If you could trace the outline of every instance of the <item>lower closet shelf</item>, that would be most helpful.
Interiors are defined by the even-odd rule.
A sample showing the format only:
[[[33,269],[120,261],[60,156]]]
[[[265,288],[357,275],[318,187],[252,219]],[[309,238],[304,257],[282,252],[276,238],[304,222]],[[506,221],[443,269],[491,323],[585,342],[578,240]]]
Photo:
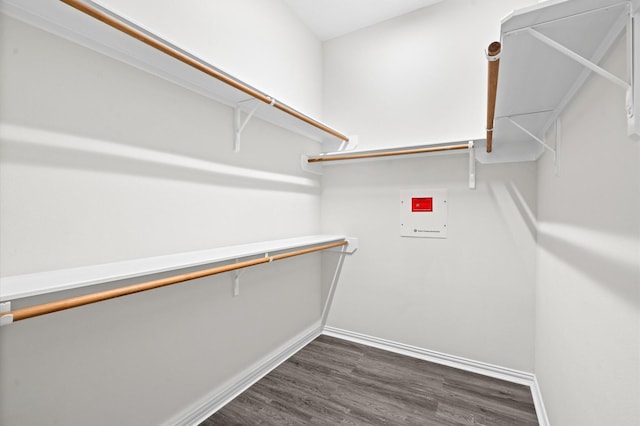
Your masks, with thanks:
[[[346,236],[334,235],[312,235],[288,239],[274,240],[195,251],[115,262],[81,267],[4,277],[0,278],[0,301],[7,301],[27,297],[99,284],[174,270],[210,264],[276,252],[347,240]]]

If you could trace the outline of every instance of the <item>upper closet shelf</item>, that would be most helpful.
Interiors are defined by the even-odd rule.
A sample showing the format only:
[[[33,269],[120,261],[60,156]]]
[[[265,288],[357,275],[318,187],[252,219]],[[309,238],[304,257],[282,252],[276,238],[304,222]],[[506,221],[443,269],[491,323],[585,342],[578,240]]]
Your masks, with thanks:
[[[250,114],[316,141],[327,142],[338,147],[349,139],[345,135],[232,76],[156,35],[91,1],[65,0],[0,0],[1,11],[16,18],[90,48],[94,50],[181,85],[223,103],[246,112],[245,117]]]
[[[469,189],[475,189],[476,183],[475,163],[476,141],[468,140],[455,142],[421,145],[415,145],[409,146],[368,150],[329,152],[314,156],[303,155],[301,159],[301,165],[303,170],[313,173],[322,174],[322,166],[346,162],[359,161],[368,161],[384,159],[404,158],[422,155],[428,155],[454,153],[460,152],[464,150],[468,152],[469,162]],[[486,140],[479,140],[481,145],[485,144]]]
[[[638,105],[640,97],[627,76],[617,76],[602,68],[599,63],[624,30],[628,29],[627,50],[630,76],[639,71],[633,71],[634,44],[638,41],[631,39],[632,30],[638,38],[637,24],[635,2],[615,0],[553,0],[514,12],[502,21],[501,30],[502,49],[498,81],[493,136],[494,151],[490,153],[477,151],[478,160],[485,163],[511,161],[532,161],[540,157],[546,148],[555,153],[555,142],[547,144],[544,137],[553,126],[556,120],[593,71],[610,81],[612,90],[626,91],[627,99],[626,109],[630,133],[640,133],[635,118],[633,104]],[[625,111],[623,104],[620,111]]]

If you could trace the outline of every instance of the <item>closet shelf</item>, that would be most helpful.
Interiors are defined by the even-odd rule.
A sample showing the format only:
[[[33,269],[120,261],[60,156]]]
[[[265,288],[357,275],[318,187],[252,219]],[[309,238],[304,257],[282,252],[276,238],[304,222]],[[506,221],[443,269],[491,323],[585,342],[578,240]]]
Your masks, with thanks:
[[[476,159],[476,143],[485,144],[486,140],[475,141],[471,140],[454,142],[420,145],[416,145],[388,148],[383,148],[371,150],[361,150],[330,152],[325,153],[315,156],[302,155],[301,162],[302,169],[309,172],[317,174],[322,174],[322,167],[328,165],[344,163],[393,159],[397,157],[402,158],[427,155],[450,154],[458,153],[465,150],[469,158],[469,189],[475,189],[476,183],[475,165]]]
[[[288,250],[348,240],[347,254],[356,250],[356,240],[337,235],[312,235],[288,239],[274,240],[195,251],[102,264],[5,277],[0,278],[0,301],[5,301],[105,283],[182,269],[224,262]]]
[[[316,141],[338,146],[348,139],[344,134],[249,85],[139,26],[90,1],[64,0],[1,0],[0,11],[42,29],[166,79],[224,104],[250,112],[254,110],[254,116]],[[83,8],[83,13],[73,7]],[[96,16],[89,16],[94,11]]]
[[[319,164],[326,165],[333,164],[344,161],[363,160],[371,160],[384,159],[384,157],[391,157],[411,155],[412,156],[446,152],[450,153],[459,150],[466,150],[473,146],[472,141],[465,140],[453,142],[433,144],[415,145],[365,150],[340,151],[323,153],[315,156],[303,156],[303,164]]]
[[[607,71],[599,68],[598,64],[631,21],[630,16],[633,12],[632,2],[616,0],[557,0],[549,1],[514,12],[503,20],[501,26],[501,52],[493,135],[493,153],[478,151],[477,156],[479,162],[487,163],[536,160],[541,156],[545,148],[554,150],[554,146],[543,145],[546,133],[552,128],[556,120],[590,75],[594,71],[613,81],[612,90],[625,90],[617,86],[626,85],[627,77],[609,76]],[[629,62],[633,57],[633,47],[629,44]],[[633,120],[633,111],[629,109],[629,120]],[[628,99],[634,98],[628,93]]]

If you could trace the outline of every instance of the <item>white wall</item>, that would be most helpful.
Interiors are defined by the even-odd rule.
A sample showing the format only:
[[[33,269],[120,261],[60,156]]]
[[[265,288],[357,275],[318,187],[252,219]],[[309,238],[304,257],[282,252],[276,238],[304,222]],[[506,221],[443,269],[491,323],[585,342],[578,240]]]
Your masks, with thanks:
[[[468,190],[467,155],[443,157],[407,159],[326,167],[323,179],[322,218],[324,229],[359,237],[359,250],[344,264],[327,325],[377,337],[524,371],[533,371],[535,234],[530,227],[526,211],[535,211],[536,173],[535,163],[479,167],[477,190]],[[415,188],[448,188],[448,239],[408,238],[399,236],[400,191]]]
[[[363,147],[372,147],[483,138],[486,120],[486,85],[487,65],[484,52],[489,44],[498,39],[501,19],[513,10],[535,3],[533,0],[504,0],[485,2],[470,0],[449,0],[328,42],[324,45],[324,119],[346,133],[359,135],[359,144]]]
[[[328,325],[537,374],[553,425],[632,424],[640,415],[640,270],[638,143],[625,137],[624,96],[607,82],[594,77],[565,114],[558,177],[548,156],[536,163],[478,166],[478,189],[467,189],[467,156],[453,155],[327,166],[322,181],[299,171],[299,154],[318,152],[317,144],[255,119],[244,132],[242,153],[232,153],[232,110],[177,86],[7,18],[1,18],[0,103],[0,272],[4,276],[313,233],[342,233],[360,237],[360,250],[345,262]],[[314,255],[245,271],[240,298],[231,298],[229,277],[221,276],[0,327],[0,424],[157,424],[167,421],[318,320],[322,301],[320,257]],[[106,0],[102,2],[272,95],[319,118],[321,111],[332,126],[360,135],[360,145],[372,147],[483,136],[486,94],[484,48],[497,37],[500,17],[533,1],[494,1],[452,0],[331,41],[322,48],[280,2],[191,2],[176,9],[173,2],[133,2]],[[448,240],[401,238],[398,234],[399,192],[411,188],[447,188],[449,192],[449,236]],[[624,75],[623,49],[620,44],[606,66]],[[158,153],[181,155],[179,161],[153,162]],[[594,190],[603,204],[616,207],[592,210]]]
[[[168,0],[159,1],[149,0],[101,0],[100,3],[117,13],[135,22],[234,76],[285,103],[317,119],[322,119],[322,45],[281,0],[222,0],[210,1],[190,0],[177,2]]]
[[[593,76],[561,117],[562,133],[559,143],[558,175],[554,175],[554,164],[551,155],[545,155],[538,163],[538,203],[539,235],[535,371],[541,386],[551,423],[555,425],[637,425],[640,414],[640,143],[626,136],[625,93],[599,76]],[[621,39],[603,66],[617,75],[624,76],[626,67],[625,42]]]
[[[322,204],[324,228],[360,237],[359,253],[346,262],[329,319],[329,325],[511,368],[533,372],[535,236],[529,215],[535,211],[536,172],[534,163],[478,167],[478,190],[469,190],[466,155],[396,160],[325,167]],[[486,61],[483,50],[499,36],[500,19],[514,9],[534,2],[516,1],[485,2],[450,0],[325,43],[325,118],[338,127],[360,135],[360,145],[370,147],[482,137],[486,110]],[[398,228],[399,191],[414,187],[449,189],[449,240],[400,238]]]
[[[334,326],[537,373],[552,425],[634,425],[640,417],[640,207],[639,144],[626,136],[624,92],[595,76],[563,116],[563,134],[559,150],[559,176],[554,176],[552,159],[546,155],[538,165],[524,164],[480,167],[478,192],[464,190],[464,160],[451,158],[400,160],[327,168],[323,183],[323,225],[328,229],[361,237],[359,254],[346,263],[329,321]],[[415,142],[455,140],[481,136],[484,126],[486,65],[482,51],[498,34],[498,17],[534,2],[506,2],[448,1],[329,42],[325,46],[325,119],[347,132],[359,134],[362,147],[400,145]],[[397,234],[397,203],[400,189],[416,186],[450,188],[450,240],[402,240]],[[622,40],[605,66],[620,76],[626,75]],[[540,243],[532,250],[536,233]]]
[[[43,42],[44,34],[9,20],[3,27],[3,72],[0,111],[2,123],[13,127],[3,133],[2,239],[0,262],[3,276],[205,248],[302,235],[319,228],[319,180],[301,171],[299,164],[300,152],[318,153],[319,144],[258,120],[252,120],[244,131],[241,153],[233,153],[233,118],[232,109],[106,57],[57,38]],[[180,156],[166,161],[156,153]],[[236,174],[225,173],[225,167],[237,167]]]
[[[318,233],[320,229],[320,180],[299,170],[300,154],[319,152],[318,144],[254,118],[245,130],[241,153],[233,154],[232,109],[165,81],[2,15],[0,63],[0,199],[0,271],[5,276]],[[16,323],[0,329],[0,423],[4,425],[49,424],[80,425],[156,425],[168,421],[319,321],[321,309],[321,255],[310,255],[243,271],[240,297],[231,297],[231,277],[223,275]],[[316,67],[321,58],[317,43],[297,26],[279,27],[264,34],[264,40],[288,31],[297,44],[308,44],[309,57],[286,54],[286,69]],[[60,298],[78,291],[19,301],[13,306]],[[316,103],[315,95],[300,93],[301,101]],[[246,56],[248,47],[240,44],[236,54]],[[272,13],[288,20],[285,10],[274,9]],[[290,90],[295,91],[297,83],[292,78]]]

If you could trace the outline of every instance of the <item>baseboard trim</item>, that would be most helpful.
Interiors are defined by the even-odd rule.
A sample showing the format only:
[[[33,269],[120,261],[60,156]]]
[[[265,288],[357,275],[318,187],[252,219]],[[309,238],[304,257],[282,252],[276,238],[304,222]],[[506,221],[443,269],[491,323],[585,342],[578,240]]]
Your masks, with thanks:
[[[166,424],[180,426],[196,426],[202,422],[247,389],[320,335],[323,334],[404,355],[503,380],[529,386],[530,388],[540,426],[550,426],[544,405],[540,388],[534,374],[447,354],[329,326],[322,326],[316,323],[293,338],[227,383],[214,391]]]
[[[319,322],[302,332],[256,363],[219,388],[214,391],[166,424],[180,426],[194,426],[198,425],[285,361],[321,334],[322,328]]]
[[[354,342],[400,354],[483,375],[523,385],[530,386],[538,420],[540,426],[550,426],[538,384],[534,374],[465,358],[426,349],[363,334],[328,326],[324,326],[322,334]]]
[[[536,409],[536,413],[538,418],[539,426],[550,426],[550,424],[546,410],[544,404],[540,387],[536,377],[534,375],[534,382],[531,387],[531,390],[534,403]]]
[[[323,327],[323,334],[363,344],[396,353],[409,356],[479,374],[507,381],[530,386],[534,383],[534,375],[529,373],[468,359],[409,345],[367,335],[327,326]]]

